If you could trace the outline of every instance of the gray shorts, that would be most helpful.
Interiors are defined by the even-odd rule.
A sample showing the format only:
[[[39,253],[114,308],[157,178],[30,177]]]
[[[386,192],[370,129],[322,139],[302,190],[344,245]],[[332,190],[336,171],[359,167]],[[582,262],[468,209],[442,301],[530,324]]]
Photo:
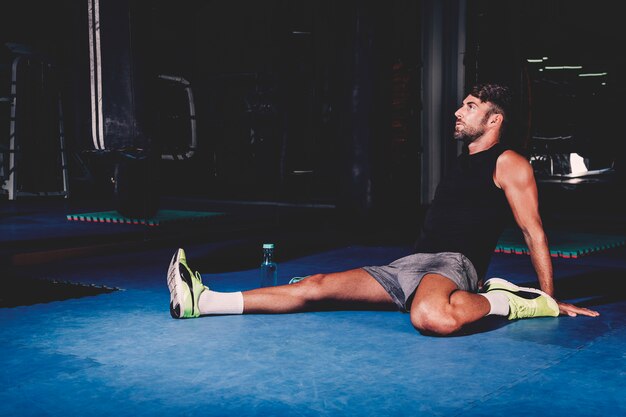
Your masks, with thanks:
[[[478,288],[478,278],[474,266],[463,254],[452,252],[443,252],[441,253],[417,253],[395,260],[391,264],[382,266],[366,266],[362,268],[371,275],[385,288],[401,311],[408,312],[410,308],[410,301],[422,278],[427,274],[433,273],[447,277],[456,284],[458,288],[462,290],[476,292]]]

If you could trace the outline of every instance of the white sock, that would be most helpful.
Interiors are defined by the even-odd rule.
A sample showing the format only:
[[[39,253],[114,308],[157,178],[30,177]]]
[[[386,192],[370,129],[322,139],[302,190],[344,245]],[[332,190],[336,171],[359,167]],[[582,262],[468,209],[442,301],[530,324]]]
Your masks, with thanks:
[[[486,315],[494,315],[509,316],[509,301],[508,297],[504,294],[498,292],[490,291],[492,292],[478,293],[478,294],[483,296],[489,301],[490,305],[490,312]]]
[[[200,314],[205,315],[234,314],[243,314],[244,304],[242,292],[217,292],[207,289],[206,289],[199,295],[198,304]]]

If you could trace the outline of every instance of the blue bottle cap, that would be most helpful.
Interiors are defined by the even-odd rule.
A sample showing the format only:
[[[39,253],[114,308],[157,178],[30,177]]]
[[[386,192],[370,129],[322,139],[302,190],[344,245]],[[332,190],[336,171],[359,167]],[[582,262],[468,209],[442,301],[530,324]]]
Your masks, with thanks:
[[[263,245],[263,249],[272,249],[274,248],[274,244],[272,243],[266,243],[264,244]]]

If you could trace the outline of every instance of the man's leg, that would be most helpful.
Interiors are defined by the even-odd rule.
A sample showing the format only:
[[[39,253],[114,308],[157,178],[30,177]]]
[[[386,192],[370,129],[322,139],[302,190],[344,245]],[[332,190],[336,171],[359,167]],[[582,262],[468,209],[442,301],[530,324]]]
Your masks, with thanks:
[[[243,292],[244,304],[244,313],[285,313],[316,310],[369,308],[374,309],[398,309],[388,293],[372,276],[362,269],[353,269],[348,271],[325,274],[312,275],[294,284],[272,287],[266,287]]]
[[[313,275],[297,283],[273,287],[266,287],[243,292],[223,293],[212,291],[202,283],[200,275],[192,271],[187,264],[184,251],[180,248],[172,259],[168,273],[168,284],[170,291],[170,309],[172,317],[177,318],[197,317],[201,315],[251,313],[285,313],[316,310],[365,308],[372,309],[393,309],[397,308],[388,293],[374,278],[362,269],[355,269],[337,273]]]
[[[411,322],[416,329],[425,334],[448,335],[460,330],[465,325],[477,321],[488,314],[491,308],[490,303],[484,296],[470,292],[459,290],[456,284],[451,280],[441,275],[435,274],[427,274],[423,278],[417,288],[410,309]]]
[[[424,334],[448,335],[458,331],[465,325],[472,323],[490,314],[506,316],[511,320],[522,318],[541,317],[555,317],[559,315],[559,307],[554,299],[542,291],[527,287],[521,287],[500,278],[492,278],[485,282],[484,292],[476,293],[460,290],[453,281],[439,274],[426,274],[416,289],[410,312],[412,325]]]

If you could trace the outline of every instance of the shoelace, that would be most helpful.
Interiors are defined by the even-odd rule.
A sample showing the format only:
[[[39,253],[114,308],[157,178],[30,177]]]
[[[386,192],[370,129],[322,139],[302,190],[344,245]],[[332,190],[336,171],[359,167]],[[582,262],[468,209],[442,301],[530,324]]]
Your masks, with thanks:
[[[198,271],[195,271],[195,276],[198,280],[200,284],[202,284],[202,280],[201,275]]]
[[[168,282],[169,286],[172,290],[171,289],[171,294],[170,301],[174,301],[177,299],[176,286],[172,286],[171,283],[175,278],[175,273],[174,275],[173,271],[170,271],[168,275]]]

